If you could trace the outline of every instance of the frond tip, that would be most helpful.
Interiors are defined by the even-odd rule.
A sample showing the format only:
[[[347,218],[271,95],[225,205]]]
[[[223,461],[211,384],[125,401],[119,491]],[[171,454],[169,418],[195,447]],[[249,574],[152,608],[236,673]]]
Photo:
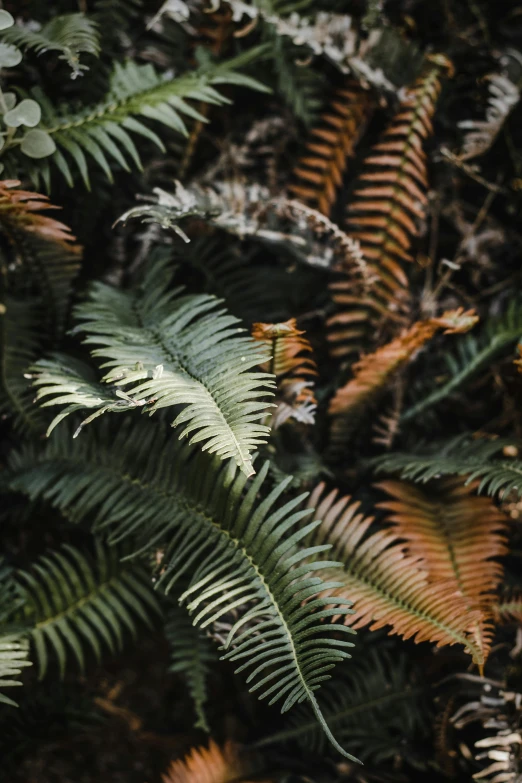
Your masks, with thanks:
[[[256,766],[251,755],[241,751],[240,747],[230,741],[226,742],[221,749],[214,741],[210,740],[208,748],[203,747],[193,748],[184,759],[172,762],[166,774],[162,776],[163,783],[250,783],[250,776],[255,770]],[[259,783],[270,783],[260,779],[256,777]]]

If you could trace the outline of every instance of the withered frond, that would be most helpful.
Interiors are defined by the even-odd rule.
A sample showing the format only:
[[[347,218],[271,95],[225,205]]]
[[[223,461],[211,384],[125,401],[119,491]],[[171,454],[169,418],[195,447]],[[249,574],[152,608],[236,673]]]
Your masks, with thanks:
[[[183,760],[173,761],[167,773],[163,777],[163,783],[248,783],[252,779],[248,777],[252,772],[252,765],[248,758],[245,754],[241,754],[238,746],[228,740],[221,749],[214,741],[210,740],[208,749],[204,747],[193,748]],[[265,779],[264,783],[269,783]]]
[[[480,609],[470,608],[465,598],[456,590],[453,582],[433,580],[421,555],[410,553],[408,545],[394,530],[372,530],[373,519],[360,513],[358,504],[348,496],[339,498],[337,490],[325,494],[324,484],[319,484],[312,494],[309,503],[310,507],[316,506],[315,519],[321,520],[321,524],[313,533],[312,544],[331,543],[331,556],[341,562],[343,569],[333,569],[327,575],[342,585],[327,591],[327,595],[346,598],[352,601],[354,613],[346,616],[344,624],[357,628],[368,626],[373,630],[389,626],[393,633],[416,642],[431,641],[439,646],[462,644],[477,663],[483,664],[484,650],[477,642],[475,630],[483,615]]]
[[[376,485],[391,497],[377,506],[387,511],[395,533],[407,542],[409,554],[420,558],[430,575],[430,581],[453,586],[454,591],[464,597],[470,611],[480,610],[482,616],[476,628],[476,641],[486,658],[491,643],[494,597],[503,573],[502,565],[495,559],[505,554],[506,518],[489,498],[475,495],[476,486],[463,484],[462,479],[451,479],[438,481],[432,493],[405,482],[397,481],[384,481]]]
[[[353,155],[355,147],[365,128],[372,106],[370,93],[362,88],[354,79],[348,79],[344,87],[336,90],[327,111],[321,116],[319,124],[311,130],[305,153],[300,158],[293,172],[294,182],[289,188],[294,197],[317,209],[325,215],[329,216],[346,168],[348,158]]]
[[[332,436],[334,442],[346,440],[358,421],[360,413],[378,397],[398,371],[412,359],[423,345],[431,339],[441,329],[446,334],[467,332],[479,320],[473,311],[464,311],[460,308],[453,311],[448,311],[441,316],[417,322],[401,335],[375,352],[365,356],[353,366],[354,376],[346,385],[338,390],[330,403],[329,412],[334,418]]]
[[[317,374],[316,364],[311,355],[312,348],[303,331],[298,329],[296,319],[292,318],[285,322],[275,324],[255,323],[252,328],[252,337],[268,345],[271,352],[271,359],[262,365],[262,369],[275,375],[277,383],[277,410],[273,413],[271,423],[273,428],[277,428],[291,417],[304,424],[313,424],[315,419],[316,400],[313,389],[313,379]]]

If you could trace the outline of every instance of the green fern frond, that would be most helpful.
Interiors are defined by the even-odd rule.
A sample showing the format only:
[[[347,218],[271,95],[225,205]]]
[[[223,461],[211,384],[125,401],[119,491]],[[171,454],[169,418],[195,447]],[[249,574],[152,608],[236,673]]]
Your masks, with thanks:
[[[81,13],[71,13],[53,18],[38,31],[18,25],[13,26],[4,32],[2,37],[5,42],[26,50],[34,50],[39,55],[49,51],[58,52],[60,59],[65,61],[71,69],[73,79],[89,68],[80,61],[80,54],[89,54],[97,57],[100,52],[100,44],[98,26],[95,22]]]
[[[513,445],[513,441],[497,439],[474,439],[467,435],[463,435],[444,441],[432,444],[417,452],[392,452],[374,459],[371,463],[378,473],[398,473],[402,478],[424,483],[432,479],[450,475],[467,476],[465,485],[478,481],[477,491],[492,496],[498,495],[503,498],[512,491],[520,495],[522,491],[522,459],[495,458],[504,447]]]
[[[60,419],[82,406],[98,408],[97,416],[106,411],[138,407],[151,414],[163,408],[184,405],[172,425],[185,424],[180,436],[202,444],[202,448],[225,459],[232,458],[248,476],[252,473],[251,452],[269,435],[269,428],[259,423],[267,409],[266,396],[273,383],[269,374],[250,371],[267,360],[266,350],[242,334],[245,330],[237,326],[238,320],[219,307],[219,299],[204,295],[182,295],[182,289],[169,290],[172,273],[168,259],[160,258],[157,262],[148,266],[142,285],[129,292],[120,291],[101,283],[94,284],[87,302],[75,308],[81,330],[86,333],[85,344],[102,346],[92,351],[93,356],[104,360],[102,367],[111,369],[104,379],[108,385],[106,394],[97,383],[88,390],[85,382],[71,380],[76,371],[52,361],[36,364],[38,398],[53,396],[46,404],[69,404]]]
[[[298,525],[311,510],[296,510],[305,496],[276,504],[291,479],[282,482],[263,500],[258,500],[268,468],[268,462],[251,483],[231,462],[212,461],[198,449],[168,437],[160,428],[135,426],[130,429],[123,424],[114,438],[110,430],[98,430],[98,439],[91,438],[92,429],[75,442],[55,431],[43,453],[35,454],[30,450],[13,457],[11,487],[34,498],[43,497],[77,521],[91,518],[96,528],[110,528],[112,541],[131,535],[148,550],[159,542],[169,541],[156,587],[168,593],[180,581],[189,578],[189,585],[181,597],[198,627],[205,628],[239,608],[239,619],[235,621],[224,644],[224,657],[240,664],[237,672],[251,669],[246,682],[264,698],[283,702],[282,711],[308,699],[328,738],[340,752],[346,755],[332,735],[316,701],[315,692],[336,663],[348,657],[345,647],[352,645],[338,637],[353,631],[338,624],[323,623],[324,619],[347,615],[346,599],[323,598],[319,595],[338,586],[337,582],[323,582],[317,572],[323,569],[335,570],[336,562],[309,559],[330,548],[329,544],[307,547],[301,543],[318,523]]]
[[[386,651],[382,652],[370,649],[370,653],[362,658],[360,652],[349,668],[338,675],[321,690],[318,700],[326,720],[345,746],[364,761],[368,759],[377,765],[396,756],[399,745],[404,744],[408,738],[413,739],[421,724],[420,699],[426,689],[412,679],[411,662],[403,655],[391,657]],[[263,747],[279,743],[296,742],[303,753],[316,753],[322,756],[327,752],[324,736],[318,729],[317,722],[307,705],[296,709],[288,719],[288,727],[260,741],[255,747]]]
[[[41,349],[41,325],[43,320],[40,301],[27,298],[23,300],[8,295],[0,305],[0,413],[7,416],[12,415],[17,426],[27,430],[41,429],[41,416],[33,403],[34,393],[26,376],[28,369]]]
[[[22,669],[32,664],[27,659],[29,647],[27,641],[19,631],[5,624],[8,617],[21,606],[23,602],[16,592],[11,570],[0,559],[0,689],[19,686],[23,684],[17,679],[22,672]],[[18,706],[16,702],[0,692],[0,703],[12,706]]]
[[[236,85],[260,91],[267,91],[260,82],[235,70],[246,65],[265,51],[262,46],[220,64],[211,64],[193,72],[174,78],[169,74],[158,74],[152,65],[139,65],[130,60],[122,64],[116,62],[108,94],[101,104],[74,112],[67,106],[54,108],[41,90],[35,89],[33,96],[42,108],[42,119],[39,128],[51,136],[57,148],[51,157],[40,160],[33,174],[42,177],[48,188],[50,183],[50,161],[56,166],[71,188],[74,183],[73,169],[77,168],[86,187],[90,188],[89,167],[91,160],[100,166],[109,181],[113,181],[112,169],[116,165],[129,172],[131,163],[141,171],[141,159],[133,137],[142,136],[165,151],[159,135],[142,120],[151,120],[187,137],[188,132],[183,119],[184,115],[202,122],[208,121],[189,101],[197,101],[219,105],[231,102],[214,88],[220,85]],[[9,165],[9,154],[5,163]]]
[[[454,350],[443,353],[446,366],[446,373],[434,373],[438,377],[444,377],[442,381],[404,411],[401,417],[402,422],[410,421],[434,406],[445,400],[457,391],[461,389],[481,371],[488,368],[495,359],[514,346],[522,336],[522,302],[515,298],[509,302],[506,312],[501,316],[489,318],[480,329],[457,338]]]
[[[99,662],[104,648],[113,653],[123,647],[124,631],[135,636],[138,623],[152,624],[152,618],[161,611],[146,574],[138,565],[121,564],[116,549],[107,547],[96,541],[95,557],[90,558],[72,546],[64,545],[58,550],[41,557],[28,572],[20,571],[15,575],[25,604],[26,621],[32,625],[29,636],[34,648],[39,667],[39,679],[43,678],[48,668],[49,650],[53,651],[58,661],[60,674],[64,675],[71,652],[83,672],[85,665],[84,647],[89,647]]]
[[[210,733],[205,706],[208,698],[207,685],[211,664],[218,660],[217,649],[205,632],[193,626],[190,616],[185,608],[178,605],[172,605],[168,610],[165,628],[165,634],[169,643],[171,659],[169,671],[173,673],[182,674],[185,678],[194,706],[196,720],[194,727]]]

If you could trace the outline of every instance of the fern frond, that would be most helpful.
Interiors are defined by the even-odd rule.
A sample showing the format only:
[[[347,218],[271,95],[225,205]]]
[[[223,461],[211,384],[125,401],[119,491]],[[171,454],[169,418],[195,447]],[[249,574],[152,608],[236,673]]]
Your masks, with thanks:
[[[438,385],[429,391],[404,411],[401,417],[402,422],[412,420],[432,407],[445,400],[458,390],[462,388],[480,372],[488,368],[494,360],[512,347],[522,336],[522,304],[519,299],[514,298],[509,302],[505,314],[488,318],[476,331],[457,340],[453,351],[443,353],[446,371],[434,373],[435,378],[442,378]]]
[[[465,598],[469,610],[479,610],[482,616],[476,627],[476,642],[485,660],[491,645],[494,596],[503,574],[503,569],[497,558],[507,553],[505,542],[507,531],[506,518],[489,498],[477,497],[472,486],[465,486],[461,480],[447,479],[433,485],[433,492],[421,490],[404,482],[388,481],[381,482],[376,486],[392,497],[376,506],[388,511],[388,520],[393,523],[393,531],[407,542],[409,554],[421,558],[423,566],[429,571],[431,581],[446,585],[453,583],[454,590]]]
[[[520,89],[507,76],[497,73],[493,73],[484,78],[488,80],[489,94],[488,104],[485,120],[466,120],[458,123],[458,127],[466,131],[462,144],[462,149],[459,155],[459,160],[468,160],[483,155],[492,147],[506,120],[520,100]]]
[[[0,184],[0,229],[6,237],[15,254],[14,270],[22,263],[26,266],[38,286],[54,329],[59,332],[63,327],[71,291],[72,283],[80,268],[82,248],[76,244],[74,236],[66,225],[42,213],[60,208],[48,203],[48,198],[40,194],[18,189],[20,182],[16,180],[2,180]]]
[[[4,687],[14,687],[22,685],[18,678],[24,668],[30,666],[31,662],[27,660],[29,646],[22,632],[18,632],[4,624],[6,620],[23,602],[16,593],[14,581],[12,580],[10,571],[0,560],[0,703],[12,706],[18,706],[16,702],[1,692]]]
[[[313,424],[315,409],[317,404],[314,393],[312,380],[317,374],[316,364],[312,357],[305,355],[312,352],[312,348],[308,340],[302,336],[305,332],[297,329],[296,319],[289,319],[288,321],[276,324],[254,323],[252,329],[252,337],[256,340],[264,343],[269,347],[272,358],[261,367],[275,375],[278,392],[276,399],[277,409],[272,415],[271,424],[275,430],[289,418],[293,418],[304,423]]]
[[[97,540],[95,555],[92,559],[72,546],[64,545],[60,549],[39,558],[30,571],[19,571],[16,576],[25,604],[26,619],[31,623],[30,637],[38,663],[40,680],[46,675],[51,649],[58,660],[60,675],[64,675],[70,655],[74,656],[81,670],[85,668],[84,648],[89,647],[99,662],[104,648],[112,652],[123,647],[124,632],[135,635],[138,622],[151,626],[154,615],[160,612],[156,597],[149,586],[146,574],[139,566],[120,563],[117,550],[106,547]]]
[[[346,385],[338,390],[329,405],[329,414],[334,417],[332,428],[332,440],[335,447],[344,443],[360,420],[360,415],[386,387],[394,375],[412,359],[423,345],[434,337],[441,328],[445,334],[459,334],[467,331],[475,325],[478,319],[473,310],[464,312],[460,307],[458,310],[448,311],[441,316],[417,322],[404,333],[391,342],[378,349],[375,353],[367,355],[353,366],[354,376]]]
[[[210,733],[205,707],[208,698],[207,689],[207,682],[211,664],[218,660],[217,649],[205,632],[193,626],[190,616],[185,608],[174,604],[168,610],[165,627],[165,633],[170,649],[170,661],[169,671],[173,673],[179,673],[184,676],[194,705],[196,720],[194,727]]]
[[[402,743],[413,735],[420,722],[419,700],[425,689],[411,678],[411,663],[405,656],[391,657],[386,651],[371,650],[363,660],[357,658],[343,675],[334,679],[321,690],[318,700],[329,725],[336,730],[344,745],[364,761],[368,759],[377,764],[396,756],[398,743]],[[303,706],[295,710],[286,721],[289,727],[256,743],[256,747],[263,747],[279,743],[296,742],[304,753],[316,753],[322,756],[327,750],[322,734],[317,731],[317,723],[307,707]]]
[[[294,184],[289,185],[289,189],[293,196],[329,216],[338,191],[341,185],[348,158],[353,155],[355,146],[363,133],[371,110],[371,100],[369,92],[362,89],[356,81],[349,79],[343,88],[336,90],[326,112],[321,115],[319,123],[309,132],[310,139],[293,172]]]
[[[63,414],[68,415],[84,403],[103,412],[136,405],[151,414],[161,409],[184,405],[183,409],[173,421],[173,426],[184,423],[180,436],[202,444],[202,448],[225,459],[233,458],[247,475],[253,473],[251,453],[268,435],[270,429],[259,423],[267,410],[266,395],[273,385],[269,374],[250,371],[265,361],[266,353],[258,343],[240,335],[245,330],[237,326],[238,320],[219,307],[220,301],[207,295],[182,295],[182,289],[169,290],[172,274],[168,259],[161,258],[147,268],[142,285],[126,293],[99,282],[93,285],[87,302],[74,310],[81,329],[86,333],[85,344],[102,346],[91,351],[93,356],[105,360],[102,367],[111,369],[104,379],[109,386],[108,394],[101,394],[98,386],[86,391],[86,385],[71,383],[70,374],[51,362],[35,366],[39,398],[52,396],[46,404],[69,404]]]
[[[361,173],[348,204],[347,232],[359,241],[363,256],[368,262],[374,283],[369,294],[363,297],[353,289],[350,278],[345,279],[343,275],[330,285],[331,297],[338,311],[327,321],[332,355],[344,359],[363,347],[379,325],[391,318],[400,324],[409,309],[408,279],[403,266],[403,261],[411,261],[410,248],[413,238],[418,235],[418,221],[423,220],[425,215],[427,179],[423,142],[432,132],[431,119],[441,87],[441,76],[443,69],[448,68],[448,60],[439,56],[429,57],[424,74],[404,93],[398,112],[364,161]]]
[[[221,749],[211,738],[208,748],[203,747],[193,748],[184,759],[172,762],[166,774],[162,776],[163,783],[252,783],[250,776],[256,769],[250,757],[231,741],[227,741]],[[266,780],[260,780],[260,783],[270,783]]]
[[[504,624],[513,623],[522,624],[522,593],[519,591],[512,591],[511,593],[505,594],[496,602],[492,605],[493,617],[497,624]]]
[[[363,169],[348,206],[348,231],[359,240],[364,254],[374,265],[382,280],[398,291],[403,284],[402,261],[412,261],[409,251],[412,240],[419,232],[414,220],[422,220],[427,201],[426,192],[427,185],[426,158],[422,144],[432,133],[431,121],[441,87],[441,75],[450,67],[446,58],[436,55],[429,57],[424,73],[405,93],[397,113],[363,164]]]
[[[477,492],[504,497],[513,491],[519,495],[522,491],[522,461],[514,459],[494,459],[495,455],[507,445],[511,445],[512,441],[501,440],[475,439],[466,435],[435,443],[416,452],[393,452],[371,460],[377,472],[398,473],[402,478],[424,483],[432,479],[451,475],[466,476],[466,486],[477,480]]]
[[[372,518],[364,517],[359,511],[359,504],[351,501],[349,496],[337,498],[337,491],[324,493],[324,485],[320,484],[310,496],[309,507],[315,506],[315,519],[323,520],[307,542],[316,546],[328,541],[332,546],[332,553],[344,564],[339,577],[342,587],[327,590],[327,594],[336,598],[350,595],[353,601],[353,614],[347,615],[344,623],[355,628],[370,626],[371,631],[390,625],[391,632],[416,642],[428,641],[436,642],[437,646],[462,644],[478,664],[484,663],[483,649],[476,643],[474,628],[481,618],[481,611],[468,608],[465,598],[455,591],[454,585],[430,580],[430,575],[419,555],[409,554],[408,546],[394,530],[371,531]]]
[[[75,78],[89,67],[80,61],[80,54],[89,54],[97,58],[100,52],[100,38],[97,24],[93,20],[81,13],[72,13],[52,18],[39,31],[18,24],[3,32],[2,38],[6,42],[26,50],[34,50],[39,55],[49,51],[58,52],[60,59],[65,61],[72,70],[71,78]]]
[[[186,604],[196,626],[206,628],[239,607],[241,611],[224,644],[224,657],[239,665],[238,672],[249,670],[247,681],[251,689],[272,703],[280,701],[284,712],[307,698],[332,744],[345,755],[321,715],[314,693],[336,663],[349,657],[345,648],[352,645],[335,635],[352,630],[343,625],[322,623],[323,618],[347,614],[346,599],[323,598],[321,593],[337,587],[338,581],[324,582],[317,572],[338,565],[330,560],[309,563],[310,557],[329,549],[329,544],[301,548],[311,526],[299,527],[299,522],[311,513],[308,509],[296,510],[304,496],[276,505],[291,479],[275,487],[265,500],[258,500],[268,469],[268,462],[251,483],[232,463],[210,462],[208,456],[183,441],[174,440],[153,427],[140,428],[134,421],[132,429],[121,426],[115,438],[109,429],[92,440],[88,431],[83,438],[73,441],[54,432],[44,452],[36,455],[29,450],[13,457],[11,487],[34,498],[43,497],[76,521],[90,519],[96,529],[110,529],[112,542],[130,535],[146,550],[160,542],[168,542],[156,587],[168,593],[181,579],[190,581],[180,600]]]
[[[33,95],[42,108],[42,120],[39,127],[52,137],[57,149],[50,158],[39,161],[34,173],[50,183],[50,161],[56,166],[71,188],[74,182],[73,169],[78,169],[86,187],[90,188],[89,167],[91,160],[101,168],[109,181],[113,181],[113,170],[116,165],[128,171],[130,162],[141,170],[140,156],[134,140],[135,136],[145,137],[164,151],[164,145],[156,132],[143,122],[144,117],[183,135],[189,135],[182,117],[190,117],[203,122],[207,121],[188,101],[194,100],[221,105],[231,102],[215,89],[214,85],[229,84],[264,91],[265,87],[254,79],[236,71],[258,56],[263,49],[258,49],[247,52],[231,60],[174,78],[168,74],[158,74],[152,65],[139,65],[130,60],[123,64],[117,63],[111,77],[109,91],[104,101],[98,105],[73,112],[66,105],[55,109],[41,91],[35,90]],[[8,165],[10,150],[5,157]]]

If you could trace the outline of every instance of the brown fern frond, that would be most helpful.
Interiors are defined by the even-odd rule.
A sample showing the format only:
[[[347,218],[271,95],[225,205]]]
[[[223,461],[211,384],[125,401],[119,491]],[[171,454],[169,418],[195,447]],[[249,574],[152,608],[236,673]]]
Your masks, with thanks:
[[[432,339],[436,332],[442,329],[445,334],[466,332],[476,324],[478,318],[473,311],[464,311],[460,308],[453,311],[448,311],[441,316],[417,322],[405,332],[391,342],[383,346],[373,353],[365,356],[353,366],[354,376],[346,385],[338,390],[330,403],[329,412],[334,418],[332,433],[333,443],[345,441],[359,420],[360,413],[378,397],[398,371],[408,363],[425,343]]]
[[[423,566],[428,570],[431,582],[451,585],[463,597],[470,611],[479,610],[482,616],[476,627],[476,641],[486,657],[491,645],[494,596],[503,574],[503,566],[495,559],[506,553],[506,518],[489,497],[476,496],[476,486],[463,484],[462,480],[452,478],[435,483],[432,493],[401,481],[383,481],[376,486],[392,497],[376,506],[387,511],[395,534],[406,541],[409,554],[420,558]]]
[[[421,556],[408,553],[408,546],[394,530],[371,530],[372,518],[359,513],[359,505],[348,496],[339,498],[337,490],[325,494],[324,484],[320,484],[311,495],[308,505],[315,509],[314,518],[322,521],[312,534],[310,544],[332,544],[331,556],[342,563],[342,568],[329,571],[323,578],[330,578],[342,586],[328,590],[327,595],[342,597],[353,601],[353,612],[344,619],[345,624],[358,628],[369,626],[373,630],[389,626],[392,633],[417,642],[427,641],[434,642],[439,646],[461,644],[479,665],[484,662],[484,651],[477,643],[475,629],[482,616],[481,609],[471,609],[452,581],[432,581]]]
[[[293,172],[293,183],[288,187],[294,197],[315,208],[329,217],[346,168],[348,158],[353,155],[355,146],[363,133],[370,115],[372,104],[369,92],[365,90],[353,79],[348,79],[344,87],[335,91],[327,111],[323,113],[317,126],[311,130],[305,153],[300,158]]]
[[[76,238],[65,224],[41,213],[50,210],[62,209],[60,207],[50,204],[47,197],[38,193],[18,189],[21,183],[16,180],[2,180],[0,184],[0,225],[10,238],[14,231],[24,231],[35,235],[44,240],[60,244],[66,246],[69,252],[79,255],[81,251],[80,246],[74,244]]]
[[[350,280],[341,276],[330,285],[331,297],[338,311],[327,322],[332,355],[343,359],[357,351],[368,342],[381,324],[391,320],[404,327],[404,317],[410,310],[409,282],[402,263],[411,260],[410,248],[413,239],[418,236],[420,222],[425,218],[427,181],[426,158],[422,143],[433,133],[431,121],[441,87],[441,75],[451,67],[446,57],[435,55],[427,58],[425,70],[409,89],[404,90],[398,111],[363,163],[362,170],[347,208],[347,232],[360,243],[361,249],[375,279],[371,294],[362,300],[354,290]]]
[[[248,777],[252,772],[252,765],[247,756],[240,754],[240,747],[229,741],[221,748],[211,739],[208,748],[203,747],[193,748],[185,759],[172,762],[168,771],[163,777],[163,783],[252,783]],[[265,779],[264,783],[269,783]]]
[[[298,329],[296,319],[292,318],[285,322],[276,324],[254,323],[252,329],[252,337],[268,345],[271,352],[271,359],[260,368],[276,376],[278,392],[276,399],[277,409],[272,415],[271,425],[275,430],[291,417],[304,424],[313,424],[317,404],[313,389],[313,379],[317,374],[316,364],[311,355],[312,348],[308,340],[303,336],[305,332]]]

